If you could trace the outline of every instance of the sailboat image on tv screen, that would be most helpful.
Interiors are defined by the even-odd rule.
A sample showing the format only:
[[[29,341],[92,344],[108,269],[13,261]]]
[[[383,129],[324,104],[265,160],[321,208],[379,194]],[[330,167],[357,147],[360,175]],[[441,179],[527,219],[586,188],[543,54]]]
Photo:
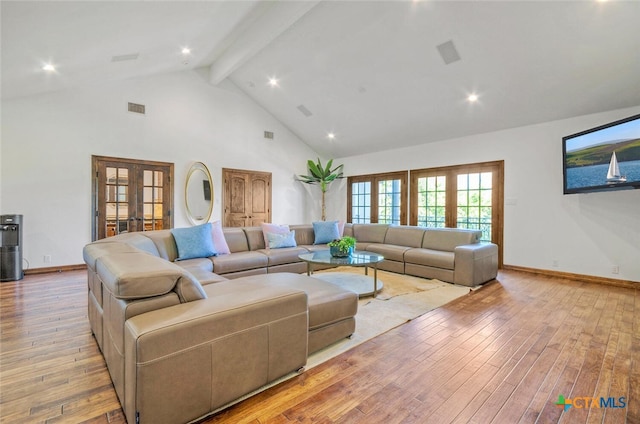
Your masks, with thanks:
[[[607,177],[607,183],[622,182],[626,182],[626,177],[621,175],[621,174],[616,156],[615,151],[612,154],[608,170]]]

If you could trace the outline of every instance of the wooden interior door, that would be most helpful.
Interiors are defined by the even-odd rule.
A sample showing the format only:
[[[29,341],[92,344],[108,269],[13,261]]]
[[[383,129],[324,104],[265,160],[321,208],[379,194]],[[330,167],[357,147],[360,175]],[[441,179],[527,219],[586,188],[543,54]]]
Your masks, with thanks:
[[[224,186],[223,203],[223,226],[230,227],[257,226],[265,222],[271,222],[271,173],[231,169],[222,169]]]
[[[92,156],[93,180],[92,189],[93,217],[92,239],[96,240],[127,232],[146,231],[173,228],[173,189],[172,185],[173,177],[173,164],[161,162],[142,161],[127,159]]]

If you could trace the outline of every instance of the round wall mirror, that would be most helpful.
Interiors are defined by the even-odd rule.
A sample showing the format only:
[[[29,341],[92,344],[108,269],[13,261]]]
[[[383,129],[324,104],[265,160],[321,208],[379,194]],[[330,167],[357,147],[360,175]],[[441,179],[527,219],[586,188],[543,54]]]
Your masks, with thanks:
[[[194,226],[208,222],[211,216],[213,207],[213,185],[211,175],[206,165],[201,162],[196,162],[191,167],[186,178],[185,195],[185,201],[188,219]]]

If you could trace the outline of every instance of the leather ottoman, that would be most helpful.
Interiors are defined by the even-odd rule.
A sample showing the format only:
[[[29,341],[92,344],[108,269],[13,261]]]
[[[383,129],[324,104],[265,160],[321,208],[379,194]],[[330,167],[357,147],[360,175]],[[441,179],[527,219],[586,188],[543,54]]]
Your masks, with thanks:
[[[242,277],[242,280],[256,280],[267,284],[299,289],[305,292],[308,298],[309,326],[308,353],[312,353],[325,347],[343,338],[349,337],[355,330],[355,317],[358,305],[358,295],[354,292],[315,278],[293,273],[277,273],[257,276]]]

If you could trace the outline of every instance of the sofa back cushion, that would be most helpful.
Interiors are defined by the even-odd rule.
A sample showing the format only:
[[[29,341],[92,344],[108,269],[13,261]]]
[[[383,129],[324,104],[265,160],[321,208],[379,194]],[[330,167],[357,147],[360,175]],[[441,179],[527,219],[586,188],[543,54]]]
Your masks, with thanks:
[[[410,247],[418,248],[422,246],[423,237],[426,229],[421,227],[397,226],[390,226],[386,232],[384,244],[386,244]]]
[[[144,236],[151,240],[155,246],[159,256],[164,259],[173,262],[178,256],[177,246],[174,238],[170,230],[158,230],[154,231],[143,232]]]
[[[253,251],[265,248],[265,235],[261,227],[243,227],[242,230],[244,231],[249,250]]]
[[[423,240],[422,247],[430,249],[446,251],[453,251],[457,246],[469,244],[479,243],[482,233],[480,230],[472,230],[452,228],[426,228]]]
[[[358,242],[369,243],[384,243],[386,233],[389,226],[388,224],[353,224],[353,237],[355,237]]]
[[[304,224],[302,225],[291,225],[290,229],[295,231],[295,239],[298,246],[303,245],[313,245],[315,236],[313,226],[310,224]]]
[[[232,253],[249,251],[249,246],[247,240],[247,236],[245,232],[242,228],[232,227],[223,227],[223,233],[230,251]]]

